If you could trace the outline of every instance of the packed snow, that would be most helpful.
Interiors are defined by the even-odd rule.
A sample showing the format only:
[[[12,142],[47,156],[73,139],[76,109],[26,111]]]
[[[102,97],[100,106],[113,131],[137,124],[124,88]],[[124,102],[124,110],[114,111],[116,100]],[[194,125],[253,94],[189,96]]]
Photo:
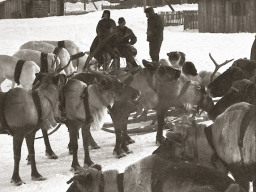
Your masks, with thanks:
[[[0,177],[0,192],[7,192],[13,191],[22,192],[36,192],[66,191],[68,187],[66,183],[74,174],[70,171],[72,158],[68,153],[67,147],[69,140],[67,128],[63,125],[61,129],[50,137],[50,141],[55,152],[59,157],[57,160],[48,160],[44,153],[45,148],[43,140],[36,140],[35,144],[37,168],[42,175],[48,178],[46,181],[38,182],[32,181],[30,175],[31,168],[26,163],[27,148],[24,140],[22,151],[22,156],[20,164],[20,176],[28,184],[18,187],[14,187],[10,182],[14,166],[12,147],[12,137],[5,135],[0,135],[0,168],[1,172]],[[0,20],[0,54],[13,55],[19,48],[24,43],[31,40],[63,40],[67,39],[72,40],[78,44],[83,51],[88,51],[91,44],[96,34],[96,26],[102,15],[102,11],[95,11],[84,15],[57,17],[39,18],[16,20],[17,19]],[[209,57],[210,52],[219,64],[230,59],[249,58],[251,46],[254,40],[256,34],[248,33],[220,34],[200,33],[196,30],[190,31],[184,31],[182,26],[170,26],[165,28],[164,33],[164,40],[160,54],[161,58],[167,58],[166,53],[172,51],[183,51],[186,55],[186,59],[193,62],[197,66],[198,70],[213,70],[214,66]],[[91,157],[94,162],[102,165],[103,170],[113,169],[117,169],[121,172],[128,165],[142,158],[151,154],[157,147],[155,144],[155,133],[151,133],[142,135],[131,135],[136,143],[129,146],[134,153],[127,156],[121,159],[116,159],[112,154],[115,142],[115,135],[101,131],[93,131],[92,135],[101,147],[99,150],[90,150]],[[111,16],[117,23],[118,17],[124,17],[128,26],[133,30],[139,40],[135,45],[138,50],[137,60],[140,64],[142,59],[150,59],[149,55],[148,44],[146,37],[147,20],[142,8],[131,8],[133,9],[115,10],[111,10]],[[184,5],[174,5],[174,10],[197,10],[197,4],[186,4]],[[83,150],[82,139],[79,139],[79,159],[81,166],[83,162]],[[6,80],[2,86],[3,90],[6,91],[10,88],[11,82]],[[156,12],[165,11],[169,11],[168,6],[155,8]],[[219,70],[223,72],[230,64]],[[80,3],[74,6],[80,7],[84,5]],[[39,130],[37,136],[42,135]],[[142,122],[140,126],[145,125]]]

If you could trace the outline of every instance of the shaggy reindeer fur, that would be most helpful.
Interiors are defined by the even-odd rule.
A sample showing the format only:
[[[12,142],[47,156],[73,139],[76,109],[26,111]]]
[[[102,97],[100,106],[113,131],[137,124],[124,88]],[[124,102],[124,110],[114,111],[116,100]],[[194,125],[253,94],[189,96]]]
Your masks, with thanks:
[[[56,120],[54,119],[60,118],[59,103],[59,93],[62,87],[66,82],[67,79],[65,75],[49,74],[40,74],[39,80],[41,81],[36,84],[38,88],[36,92],[19,88],[12,89],[6,93],[1,94],[0,122],[1,120],[0,126],[1,134],[4,130],[6,133],[10,132],[13,136],[14,165],[14,169],[12,178],[11,182],[12,182],[16,185],[20,185],[24,183],[21,179],[19,175],[19,166],[21,155],[21,148],[24,138],[26,138],[27,145],[29,152],[29,156],[31,163],[31,173],[32,179],[37,181],[46,180],[38,172],[36,167],[35,158],[34,142],[35,136],[36,131],[41,128],[43,129],[47,129],[52,126],[56,126]]]
[[[12,56],[28,61],[34,61],[40,68],[42,72],[41,66],[42,67],[42,58],[41,56],[42,52],[34,50],[27,49],[23,49],[18,51]],[[55,61],[55,55],[52,53],[47,53],[46,63],[43,64],[44,65],[46,64],[48,68],[47,68],[47,72],[51,72],[55,72],[56,68],[56,67],[60,65],[60,60],[57,56],[56,60],[56,64],[54,61]],[[45,72],[46,72],[46,71],[42,71]]]
[[[29,41],[21,46],[20,49],[27,49],[36,50],[42,52],[49,53],[53,53],[56,47],[54,45],[43,42],[37,41]],[[63,67],[67,65],[70,59],[70,56],[68,52],[65,48],[62,48],[59,54],[58,55],[59,60],[60,58],[60,63],[61,67]],[[67,75],[71,75],[74,71],[74,66],[73,68],[72,60],[70,64],[70,65],[64,69]]]
[[[241,102],[233,105],[226,109],[222,114],[217,117],[212,125],[206,128],[196,125],[188,126],[185,128],[179,127],[175,130],[174,134],[178,133],[183,141],[181,144],[185,145],[185,157],[190,161],[198,163],[211,168],[210,163],[216,168],[220,167],[216,165],[224,165],[225,169],[231,172],[236,181],[248,191],[249,189],[249,181],[253,181],[255,192],[256,170],[256,130],[255,132],[256,122],[255,118],[256,110],[255,106],[244,102]],[[213,148],[214,153],[211,152]],[[172,134],[174,133],[167,133]]]
[[[77,146],[78,148],[77,139],[78,129],[82,128],[83,139],[84,145],[85,154],[84,163],[88,165],[92,164],[89,154],[88,145],[88,140],[92,138],[90,131],[90,126],[97,130],[102,128],[105,118],[104,118],[107,114],[107,110],[113,105],[114,101],[133,101],[138,98],[140,93],[135,89],[122,83],[115,78],[108,76],[103,76],[102,74],[103,78],[97,83],[88,86],[88,100],[89,104],[90,112],[93,118],[93,121],[91,125],[86,122],[86,113],[84,103],[84,98],[81,98],[83,92],[87,85],[83,82],[75,79],[71,79],[64,88],[63,93],[65,100],[65,111],[67,116],[67,120],[65,123],[69,129],[70,137],[70,144],[72,148],[73,152],[73,156],[72,167],[75,169],[80,166],[78,162],[77,155]]]
[[[12,56],[2,55],[0,55],[0,85],[6,79],[8,79],[14,82],[12,88],[14,87],[15,81],[14,83],[15,77],[14,79],[16,65],[19,60],[20,59]],[[26,61],[23,66],[21,71],[19,81],[22,87],[26,89],[26,90],[30,90],[32,88],[32,84],[35,78],[35,74],[39,72],[41,70],[40,69],[36,63],[32,61]]]
[[[68,51],[70,55],[73,55],[80,52],[83,52],[78,45],[73,42],[74,41],[68,40],[63,40],[65,41],[42,41],[51,44],[57,47],[61,43],[63,42],[64,44],[64,48]],[[79,58],[79,59],[71,61],[73,62],[74,69],[75,68],[76,68],[78,73],[84,72],[83,71],[84,65],[89,55],[87,54],[83,55],[85,56]],[[98,65],[97,61],[93,58],[92,59],[89,64],[92,65]]]
[[[208,86],[210,83],[210,78],[213,72],[207,71],[201,71],[200,70],[199,75],[201,78],[201,82],[202,86],[208,87]],[[213,81],[219,76],[222,74],[220,72],[216,72],[213,78]]]
[[[96,192],[100,191],[111,192],[118,192],[122,191],[127,192],[169,192],[221,192],[236,192],[242,191],[242,189],[232,181],[229,177],[211,169],[189,163],[173,161],[168,161],[161,158],[156,155],[151,155],[127,167],[122,175],[115,170],[102,171],[93,167],[84,170],[80,170],[80,173],[71,179],[74,183],[70,187],[78,189],[77,191],[69,190],[67,192]]]

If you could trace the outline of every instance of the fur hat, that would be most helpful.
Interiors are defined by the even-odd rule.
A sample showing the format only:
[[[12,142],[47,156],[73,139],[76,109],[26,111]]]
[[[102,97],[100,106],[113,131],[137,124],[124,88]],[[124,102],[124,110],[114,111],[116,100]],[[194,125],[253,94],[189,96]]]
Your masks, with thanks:
[[[154,9],[151,7],[149,7],[145,9],[144,12],[150,14],[148,15],[153,15],[154,13]]]
[[[103,19],[105,12],[109,17],[110,19],[110,10],[104,10],[103,15],[102,13],[102,17]]]
[[[118,20],[118,24],[125,22],[125,19],[122,17],[121,16]]]
[[[198,75],[197,70],[194,64],[193,63],[188,61],[187,63],[186,61],[182,67],[182,70],[184,74],[195,76]]]

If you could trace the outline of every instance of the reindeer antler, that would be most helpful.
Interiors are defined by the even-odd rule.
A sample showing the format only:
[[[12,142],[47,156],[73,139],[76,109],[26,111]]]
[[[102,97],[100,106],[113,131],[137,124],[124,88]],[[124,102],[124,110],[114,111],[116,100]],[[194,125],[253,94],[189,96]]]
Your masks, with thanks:
[[[221,67],[234,60],[235,59],[227,60],[221,64],[217,64],[217,63],[212,56],[210,52],[209,55],[209,56],[213,62],[215,66],[215,70],[214,71],[210,77],[210,84],[212,82],[213,78],[216,73]]]

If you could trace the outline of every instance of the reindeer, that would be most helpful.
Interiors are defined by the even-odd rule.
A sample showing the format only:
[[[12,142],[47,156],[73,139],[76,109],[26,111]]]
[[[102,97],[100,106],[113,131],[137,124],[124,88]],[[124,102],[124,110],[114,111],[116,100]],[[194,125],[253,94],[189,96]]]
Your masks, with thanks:
[[[208,167],[212,164],[210,167],[220,168],[224,173],[226,169],[231,172],[236,181],[248,191],[249,189],[249,181],[253,181],[254,189],[255,192],[255,185],[256,157],[255,142],[256,144],[255,123],[255,106],[244,102],[243,102],[232,105],[216,118],[212,125],[208,127],[205,125],[197,125],[194,123],[190,126],[179,127],[179,129],[175,129],[175,133],[168,133],[167,138],[174,138],[173,134],[180,138],[182,145],[185,145],[185,157],[190,161],[199,163]],[[164,151],[167,152],[168,148]]]
[[[229,89],[234,82],[238,80],[247,79],[253,79],[256,71],[256,61],[252,60],[243,59],[239,59],[235,61],[234,61],[231,67],[230,67],[218,77],[213,81],[209,84],[210,94],[214,97],[220,97],[224,95]]]
[[[169,66],[160,66],[158,67],[147,61],[143,59],[144,68],[136,70],[120,76],[119,77],[125,79],[128,77],[130,78],[130,83],[129,85],[138,90],[140,90],[141,94],[140,98],[138,99],[138,103],[147,109],[156,109],[158,118],[158,126],[157,141],[161,142],[163,138],[162,137],[162,131],[164,120],[164,116],[169,106],[177,106],[182,103],[186,102],[192,105],[187,105],[190,107],[194,104],[199,104],[202,108],[207,108],[207,105],[211,105],[210,102],[209,97],[205,98],[204,96],[205,94],[202,88],[192,83],[187,83],[186,88],[183,88],[185,84],[181,85],[186,81],[180,81],[180,71]],[[131,152],[126,144],[135,142],[128,136],[127,131],[127,124],[130,113],[137,110],[137,108],[135,104],[124,102],[116,102],[110,110],[110,114],[116,131],[117,139],[116,145],[114,150],[114,154],[119,158],[120,158]],[[180,91],[181,88],[184,91]],[[195,103],[189,103],[194,101]]]
[[[67,191],[68,192],[96,192],[101,191],[110,192],[127,191],[137,192],[141,191],[146,192],[156,192],[158,191],[169,192],[236,192],[243,191],[243,189],[231,179],[227,176],[222,174],[217,171],[200,166],[195,164],[175,161],[168,161],[156,155],[152,155],[142,159],[134,164],[130,165],[125,169],[124,173],[120,173],[116,170],[112,170],[102,171],[98,164],[86,169],[80,169],[77,175],[70,179],[67,183],[68,184],[72,183]]]
[[[56,57],[56,55],[52,53],[46,53],[34,50],[26,49],[22,49],[18,51],[12,56],[29,61],[33,61],[40,67],[40,71],[43,72],[55,72],[57,67],[59,67],[60,63],[60,61],[58,57]]]
[[[214,120],[216,119],[218,115],[222,114],[227,108],[236,103],[242,102],[246,102],[250,104],[256,105],[256,99],[255,101],[256,91],[256,87],[255,83],[247,79],[242,79],[244,80],[239,80],[234,82],[231,87],[227,92],[214,106],[208,113],[208,115],[209,119]]]
[[[49,53],[53,53],[59,57],[60,61],[61,68],[62,67],[67,66],[64,70],[66,74],[67,75],[69,76],[73,74],[74,72],[74,68],[72,64],[72,61],[70,65],[67,65],[70,59],[70,56],[67,50],[64,48],[59,49],[59,48],[54,46],[54,45],[43,42],[37,41],[29,41],[21,46],[20,49],[27,49],[36,50],[42,52]]]
[[[0,85],[5,79],[9,79],[13,82],[12,84],[14,88],[15,82],[19,85],[20,83],[24,89],[29,90],[32,88],[32,84],[35,78],[35,74],[39,72],[41,70],[40,69],[36,63],[32,61],[25,61],[13,56],[1,55],[0,56]],[[1,91],[1,86],[0,89]]]
[[[13,89],[6,93],[1,93],[0,101],[1,105],[1,125],[0,129],[2,134],[10,134],[13,136],[14,168],[11,182],[16,185],[20,185],[24,183],[21,179],[19,173],[19,164],[21,156],[21,148],[24,137],[26,140],[29,152],[29,156],[31,163],[31,172],[32,180],[42,181],[46,179],[38,173],[36,166],[35,159],[34,140],[36,131],[40,129],[48,129],[55,126],[57,122],[61,117],[59,109],[59,93],[63,86],[67,80],[66,76],[62,74],[50,73],[40,73],[36,76],[38,81],[35,85],[33,90],[27,90],[20,88]]]
[[[59,48],[64,48],[68,51],[70,55],[73,55],[78,53],[82,51],[81,50],[80,47],[73,42],[74,41],[68,40],[65,40],[61,41],[42,41],[51,44]],[[85,55],[77,59],[72,61],[74,68],[76,68],[78,73],[80,73],[84,71],[84,66],[87,59],[89,55],[89,53],[88,51]],[[89,64],[89,65],[93,65],[98,66],[98,62],[93,58],[92,59]]]
[[[88,144],[90,138],[92,138],[89,129],[91,127],[98,130],[102,127],[104,122],[104,118],[107,114],[107,111],[110,110],[114,103],[114,101],[127,101],[129,102],[135,100],[140,96],[140,92],[135,89],[128,86],[121,82],[117,79],[110,76],[102,75],[101,73],[101,78],[98,83],[95,83],[88,86],[83,82],[76,79],[72,79],[68,81],[63,90],[63,95],[65,99],[65,112],[67,119],[65,122],[66,126],[69,128],[70,140],[70,145],[73,151],[73,155],[72,168],[76,169],[80,166],[78,162],[77,155],[78,144],[77,143],[78,130],[82,127],[82,133],[83,137],[84,149],[85,153],[84,164],[90,165],[94,163],[91,160],[89,155]],[[93,122],[88,122],[88,118],[89,112],[93,118]],[[88,101],[89,109],[85,106]],[[83,95],[84,99],[80,96]]]

